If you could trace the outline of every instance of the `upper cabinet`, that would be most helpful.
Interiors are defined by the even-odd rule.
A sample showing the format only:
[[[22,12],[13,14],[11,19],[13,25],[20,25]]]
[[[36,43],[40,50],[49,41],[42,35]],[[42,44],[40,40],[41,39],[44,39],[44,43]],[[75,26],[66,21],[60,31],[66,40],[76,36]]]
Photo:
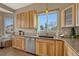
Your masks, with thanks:
[[[19,28],[20,28],[20,24],[21,26],[20,22],[21,22],[20,19],[21,21],[20,14],[17,14],[16,17],[16,27]]]
[[[32,29],[36,28],[36,18],[35,20],[36,16],[36,11],[34,10],[30,11],[17,14],[16,17],[16,28],[32,28]]]
[[[77,14],[76,19],[76,26],[79,26],[79,4],[76,4],[76,16]]]
[[[75,4],[71,5],[62,10],[61,17],[61,27],[71,27],[75,26],[75,18],[76,20],[75,16],[76,18],[75,14],[76,16],[75,5],[73,5]]]

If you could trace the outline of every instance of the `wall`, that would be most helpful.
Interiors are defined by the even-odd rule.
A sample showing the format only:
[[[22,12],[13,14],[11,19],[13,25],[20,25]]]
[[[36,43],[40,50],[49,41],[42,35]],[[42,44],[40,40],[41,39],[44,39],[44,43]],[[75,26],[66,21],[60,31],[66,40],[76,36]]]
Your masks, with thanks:
[[[70,3],[48,3],[48,6],[47,5],[46,3],[35,3],[33,4],[32,4],[28,6],[21,8],[16,10],[15,13],[19,13],[28,11],[29,10],[37,10],[37,12],[39,12],[43,11],[48,7],[49,11],[50,10],[59,9],[57,8],[62,9],[72,4],[73,3],[68,4]]]

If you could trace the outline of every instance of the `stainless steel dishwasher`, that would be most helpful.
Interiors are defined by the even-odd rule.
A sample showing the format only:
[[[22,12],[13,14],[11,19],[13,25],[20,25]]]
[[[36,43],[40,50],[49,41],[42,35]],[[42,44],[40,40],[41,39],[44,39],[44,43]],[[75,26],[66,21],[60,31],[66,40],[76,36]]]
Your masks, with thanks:
[[[35,54],[35,46],[36,48],[35,38],[25,38],[25,51]]]

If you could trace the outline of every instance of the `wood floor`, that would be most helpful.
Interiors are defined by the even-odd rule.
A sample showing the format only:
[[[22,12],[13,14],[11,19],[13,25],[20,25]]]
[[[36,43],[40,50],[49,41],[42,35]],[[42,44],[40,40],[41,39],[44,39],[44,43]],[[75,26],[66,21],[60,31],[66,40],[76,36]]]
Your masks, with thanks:
[[[6,48],[0,49],[0,56],[35,56],[33,55],[20,50],[16,49],[9,47],[11,48]]]

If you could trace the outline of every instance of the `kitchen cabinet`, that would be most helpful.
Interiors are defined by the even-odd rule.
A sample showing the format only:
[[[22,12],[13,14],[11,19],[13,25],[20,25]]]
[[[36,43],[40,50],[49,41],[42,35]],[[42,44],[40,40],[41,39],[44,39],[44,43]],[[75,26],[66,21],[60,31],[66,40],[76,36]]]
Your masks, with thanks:
[[[36,27],[33,25],[36,25],[36,19],[34,17],[36,13],[34,9],[33,11],[23,12],[16,15],[16,27],[19,28],[30,28],[34,29]]]
[[[77,14],[76,19],[76,26],[79,26],[79,3],[77,3],[76,6],[76,16]]]
[[[25,20],[24,17],[24,13],[21,13],[21,28],[24,28],[25,26],[25,22],[24,24]]]
[[[30,19],[29,12],[26,13],[27,17],[26,18],[27,22],[25,23],[27,23],[26,28],[29,28],[30,24],[29,23]]]
[[[12,47],[12,40],[8,40],[5,42],[5,46],[8,47]]]
[[[75,21],[76,17],[76,11],[74,3],[73,5],[71,5],[67,7],[61,11],[61,27],[71,27],[75,26],[76,19]]]
[[[12,39],[12,47],[19,49],[24,50],[24,38],[18,37],[14,39]]]
[[[12,40],[12,47],[16,48],[16,39],[14,37]]]
[[[50,40],[47,44],[47,55],[50,56],[56,56],[56,41],[54,40],[52,41],[50,43]]]
[[[20,22],[21,24],[21,14],[17,14],[16,17],[16,28],[20,28],[21,26]]]
[[[24,38],[17,38],[17,47],[20,49],[24,50]]]
[[[36,42],[36,54],[39,55],[47,56],[45,55],[50,56],[63,56],[64,54],[64,42],[60,40],[51,40],[47,39],[49,40],[41,39],[37,39]]]
[[[34,28],[34,21],[35,21],[34,17],[36,12],[34,11],[30,11],[29,13],[30,17],[29,22],[29,26],[30,28]]]
[[[4,34],[3,33],[4,24],[3,23],[3,16],[0,16],[0,35]]]
[[[36,41],[36,54],[42,56],[46,56],[47,54],[47,43],[42,40],[38,39]]]
[[[74,49],[73,51],[73,49],[69,44],[65,43],[64,48],[64,55],[67,56],[78,56],[78,55],[75,51]]]
[[[64,54],[64,42],[60,40],[56,40],[56,56],[63,56]]]

